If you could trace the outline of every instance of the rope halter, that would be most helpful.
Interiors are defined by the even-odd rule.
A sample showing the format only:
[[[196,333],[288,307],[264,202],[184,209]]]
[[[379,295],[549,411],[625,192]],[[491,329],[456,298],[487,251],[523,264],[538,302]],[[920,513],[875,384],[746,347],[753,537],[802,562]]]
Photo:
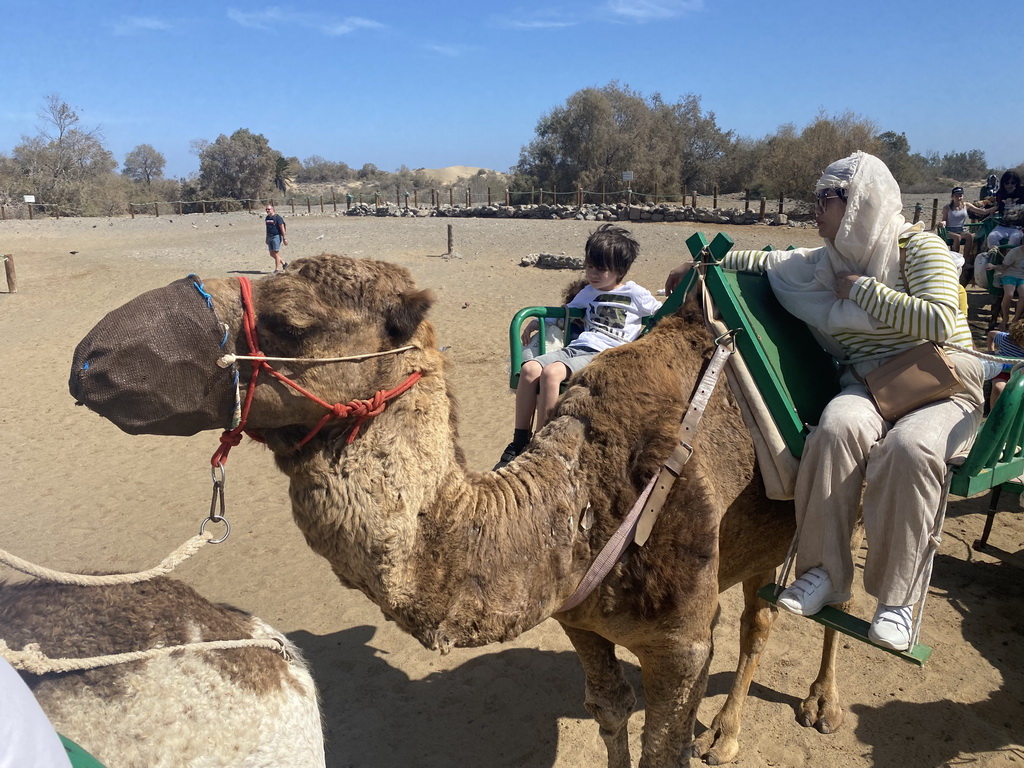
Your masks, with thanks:
[[[220,438],[220,445],[211,458],[211,465],[216,468],[225,465],[231,448],[240,443],[243,433],[261,442],[262,438],[245,430],[260,371],[266,373],[324,408],[327,412],[304,438],[297,444],[300,448],[309,443],[331,419],[354,418],[355,422],[347,438],[347,444],[354,442],[363,424],[369,419],[382,413],[388,403],[410,389],[423,376],[421,371],[414,372],[396,387],[386,390],[380,390],[368,399],[358,399],[345,403],[328,403],[272,367],[269,361],[305,362],[318,363],[358,361],[415,349],[415,344],[384,351],[346,357],[328,358],[300,358],[266,357],[259,348],[251,281],[246,277],[240,275],[239,279],[243,317],[243,326],[251,355],[227,355],[217,362],[224,368],[239,360],[252,361],[252,371],[238,425],[222,434]]]

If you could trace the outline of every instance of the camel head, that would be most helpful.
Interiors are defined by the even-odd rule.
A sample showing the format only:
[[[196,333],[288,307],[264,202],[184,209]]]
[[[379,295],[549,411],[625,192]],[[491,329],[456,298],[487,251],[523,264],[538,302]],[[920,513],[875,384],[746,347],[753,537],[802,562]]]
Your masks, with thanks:
[[[424,319],[434,297],[416,288],[407,269],[388,263],[324,254],[294,261],[286,272],[251,283],[251,316],[255,323],[255,344],[251,346],[246,332],[242,280],[225,278],[202,280],[196,274],[142,295],[109,313],[84,338],[75,351],[69,386],[75,398],[131,434],[191,435],[203,430],[232,428],[237,422],[239,404],[244,403],[256,363],[231,357],[251,355],[254,346],[266,357],[299,358],[293,361],[273,361],[271,366],[322,403],[260,369],[245,426],[253,430],[315,425],[329,410],[324,406],[371,399],[381,386],[395,387],[416,371],[426,374],[443,366],[431,325]],[[346,362],[319,362],[323,359],[368,355],[380,355]]]

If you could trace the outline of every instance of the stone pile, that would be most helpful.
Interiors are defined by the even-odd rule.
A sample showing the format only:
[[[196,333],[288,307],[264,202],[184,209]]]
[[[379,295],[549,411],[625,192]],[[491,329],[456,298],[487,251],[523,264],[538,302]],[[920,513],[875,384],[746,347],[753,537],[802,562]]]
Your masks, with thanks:
[[[493,204],[468,207],[452,206],[409,208],[390,203],[378,206],[364,203],[354,205],[346,211],[346,215],[357,216],[463,217],[484,218],[553,219],[593,221],[640,222],[691,222],[740,225],[759,223],[759,213],[754,210],[727,209],[671,205],[667,203],[653,205],[601,204],[587,204],[580,206],[552,204],[516,205]],[[785,214],[766,214],[766,224],[796,226]]]

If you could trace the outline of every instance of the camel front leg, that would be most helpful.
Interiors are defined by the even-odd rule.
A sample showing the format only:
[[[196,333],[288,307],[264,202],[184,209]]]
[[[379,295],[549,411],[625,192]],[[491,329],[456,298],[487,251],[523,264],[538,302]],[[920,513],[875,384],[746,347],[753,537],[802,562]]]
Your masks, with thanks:
[[[631,768],[628,739],[628,719],[636,704],[635,693],[625,677],[620,663],[616,657],[614,644],[595,633],[561,624],[578,654],[586,678],[585,706],[597,722],[608,753],[608,768]]]
[[[766,645],[778,610],[757,596],[757,590],[774,579],[774,570],[751,577],[743,582],[744,608],[741,616],[740,633],[740,653],[732,687],[722,708],[715,716],[708,729],[694,743],[693,754],[711,765],[722,765],[733,761],[738,754],[742,712],[749,689],[760,660],[760,655]]]
[[[699,637],[688,636],[675,640],[666,632],[652,646],[632,649],[640,660],[644,683],[645,717],[640,768],[676,768],[689,765],[693,746],[693,735],[698,707],[706,691],[712,655],[712,639],[709,622],[707,635]]]

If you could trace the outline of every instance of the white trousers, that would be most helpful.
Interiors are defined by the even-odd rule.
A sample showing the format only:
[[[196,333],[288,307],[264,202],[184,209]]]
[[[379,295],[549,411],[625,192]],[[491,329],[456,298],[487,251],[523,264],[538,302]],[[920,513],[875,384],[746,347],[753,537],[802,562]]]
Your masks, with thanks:
[[[963,394],[922,407],[891,424],[882,418],[863,384],[850,372],[842,378],[843,391],[826,406],[818,426],[813,429],[805,445],[798,472],[795,499],[799,536],[796,570],[797,576],[818,565],[828,572],[836,591],[851,591],[854,573],[851,539],[861,505],[868,547],[864,576],[865,589],[883,604],[901,606],[915,604],[928,588],[921,576],[928,562],[930,538],[940,507],[948,459],[971,444],[981,422],[983,376],[981,363],[970,355],[950,354],[967,389]]]
[[[1014,227],[1007,227],[999,225],[992,230],[987,237],[986,243],[989,249],[999,245],[1003,239],[1008,239],[1008,246],[1015,247],[1021,244],[1024,234],[1021,229]]]

